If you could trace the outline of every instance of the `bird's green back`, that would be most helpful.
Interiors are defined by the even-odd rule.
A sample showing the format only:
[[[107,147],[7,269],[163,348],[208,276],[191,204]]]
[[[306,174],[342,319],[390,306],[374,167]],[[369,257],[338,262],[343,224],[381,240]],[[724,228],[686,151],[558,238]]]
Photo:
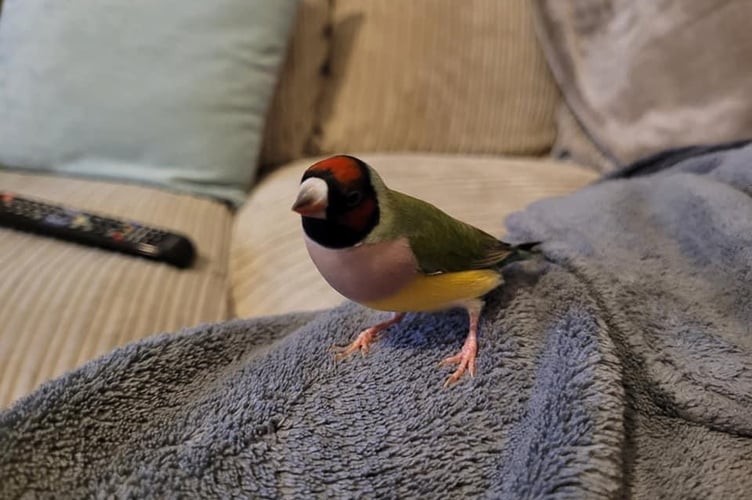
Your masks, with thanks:
[[[494,267],[512,254],[512,247],[483,231],[450,216],[433,205],[403,193],[389,190],[389,204],[394,218],[390,224],[393,237],[406,235],[423,273],[447,272],[453,272]]]

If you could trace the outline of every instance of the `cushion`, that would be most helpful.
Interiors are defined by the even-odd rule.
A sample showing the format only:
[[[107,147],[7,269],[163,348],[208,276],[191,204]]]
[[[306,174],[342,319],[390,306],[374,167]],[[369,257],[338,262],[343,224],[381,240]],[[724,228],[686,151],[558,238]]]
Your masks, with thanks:
[[[0,28],[0,164],[8,167],[138,181],[241,203],[253,177],[259,151],[264,117],[270,100],[296,6],[296,0],[220,0],[209,2],[126,0],[60,2],[56,0],[5,0]]]
[[[242,317],[330,307],[344,300],[321,277],[311,261],[304,246],[299,216],[290,210],[303,172],[316,159],[305,159],[279,169],[261,181],[235,218],[230,258],[232,296],[235,314]],[[435,204],[453,216],[474,224],[492,234],[501,235],[505,216],[524,207],[537,199],[569,193],[595,179],[597,174],[581,167],[554,160],[489,158],[419,154],[365,154],[359,156],[377,169],[390,187],[419,197]]]
[[[266,117],[261,157],[261,169],[267,169],[303,157],[309,148],[321,92],[324,87],[324,70],[330,47],[330,39],[327,35],[327,27],[330,20],[330,0],[302,0],[300,5],[285,59],[277,83],[277,87]]]
[[[315,143],[319,153],[354,151],[407,151],[497,154],[535,154],[547,152],[555,137],[555,115],[558,93],[535,37],[531,9],[527,0],[444,0],[399,2],[399,9],[391,2],[380,0],[349,0],[334,3],[332,36],[334,45],[330,64],[331,80],[322,99],[321,121]]]
[[[0,172],[0,185],[2,189],[83,209],[131,219],[184,233],[189,236],[197,247],[198,258],[193,267],[183,270],[146,260],[8,229],[0,229],[0,274],[3,278],[0,295],[0,407],[29,392],[39,384],[119,345],[162,331],[169,331],[227,317],[227,259],[231,222],[230,210],[219,202],[133,185],[125,185],[79,179],[59,179],[51,176]]]
[[[557,149],[579,162],[594,158],[583,144],[583,137],[592,141],[613,168],[663,150],[696,144],[725,143],[752,137],[752,102],[749,91],[752,86],[752,73],[748,68],[752,44],[752,34],[747,21],[752,15],[752,3],[721,0],[690,0],[679,2],[596,0],[578,0],[567,2],[552,0],[536,0],[535,4],[543,47],[566,100],[578,122],[561,122],[563,140]],[[584,134],[576,130],[581,124]]]
[[[551,157],[562,159],[569,159],[600,172],[612,172],[615,165],[613,159],[605,154],[590,138],[587,133],[566,102],[561,102],[557,114],[557,136],[551,151]]]

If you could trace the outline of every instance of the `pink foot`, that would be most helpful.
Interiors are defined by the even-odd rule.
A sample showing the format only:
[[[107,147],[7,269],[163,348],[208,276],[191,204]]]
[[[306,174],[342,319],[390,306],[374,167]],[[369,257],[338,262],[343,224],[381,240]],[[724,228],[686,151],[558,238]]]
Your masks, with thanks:
[[[448,387],[458,381],[467,370],[473,378],[475,374],[475,360],[477,352],[477,342],[475,334],[470,333],[468,336],[460,352],[453,356],[447,358],[440,362],[440,366],[455,364],[460,364],[453,374],[447,378],[444,387]]]
[[[395,313],[391,319],[378,324],[366,329],[361,332],[352,343],[345,347],[335,347],[334,349],[338,351],[334,358],[338,361],[347,357],[359,350],[362,356],[366,355],[372,343],[375,342],[377,336],[380,332],[401,321],[405,313]]]
[[[472,378],[475,374],[475,360],[477,352],[477,333],[478,321],[483,302],[475,303],[468,307],[470,319],[470,326],[469,331],[462,348],[458,354],[447,358],[441,361],[439,366],[455,364],[460,364],[453,374],[448,377],[443,386],[448,387],[457,382],[467,370]]]

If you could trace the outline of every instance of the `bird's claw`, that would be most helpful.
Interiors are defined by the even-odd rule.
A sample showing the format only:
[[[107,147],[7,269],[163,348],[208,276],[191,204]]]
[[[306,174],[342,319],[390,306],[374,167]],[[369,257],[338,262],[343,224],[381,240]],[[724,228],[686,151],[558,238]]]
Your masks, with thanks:
[[[361,356],[364,358],[368,351],[369,350],[367,346],[354,345],[354,342],[346,346],[333,346],[330,350],[334,351],[334,357],[336,361],[340,361],[352,355],[355,351],[360,350]]]
[[[365,357],[369,350],[371,344],[376,341],[378,334],[391,326],[401,321],[405,314],[403,313],[395,313],[391,319],[377,324],[360,332],[360,333],[352,343],[345,347],[333,346],[329,349],[336,352],[335,357],[336,361],[346,358],[356,351],[360,350],[362,356]]]
[[[329,349],[335,352],[335,360],[339,361],[349,356],[359,350],[362,356],[365,357],[369,350],[370,346],[375,340],[376,335],[378,332],[372,327],[361,332],[354,341],[347,346],[333,346]]]
[[[477,344],[475,341],[468,339],[460,352],[455,355],[442,360],[439,364],[440,367],[453,364],[460,364],[457,368],[447,379],[444,384],[445,389],[458,381],[466,371],[474,378],[475,372],[475,359],[477,351]]]

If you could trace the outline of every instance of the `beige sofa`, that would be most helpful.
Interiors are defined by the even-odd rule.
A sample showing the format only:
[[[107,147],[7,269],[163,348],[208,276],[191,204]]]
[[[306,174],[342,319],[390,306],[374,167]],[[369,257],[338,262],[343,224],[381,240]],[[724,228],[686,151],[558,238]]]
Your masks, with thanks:
[[[0,171],[0,188],[116,216],[123,216],[186,233],[196,242],[200,258],[187,270],[5,229],[0,231],[0,408],[32,390],[39,384],[116,347],[162,331],[171,331],[205,322],[330,307],[343,300],[326,285],[311,265],[302,243],[298,217],[289,210],[302,171],[317,157],[343,152],[357,154],[377,168],[390,186],[429,200],[454,215],[502,236],[504,216],[540,198],[568,193],[597,178],[595,170],[548,158],[557,133],[555,116],[561,99],[537,43],[528,1],[473,1],[460,11],[450,2],[437,2],[429,12],[417,2],[401,2],[398,10],[391,2],[306,0],[302,3],[267,124],[262,160],[264,173],[237,214],[217,201],[136,185]]]

